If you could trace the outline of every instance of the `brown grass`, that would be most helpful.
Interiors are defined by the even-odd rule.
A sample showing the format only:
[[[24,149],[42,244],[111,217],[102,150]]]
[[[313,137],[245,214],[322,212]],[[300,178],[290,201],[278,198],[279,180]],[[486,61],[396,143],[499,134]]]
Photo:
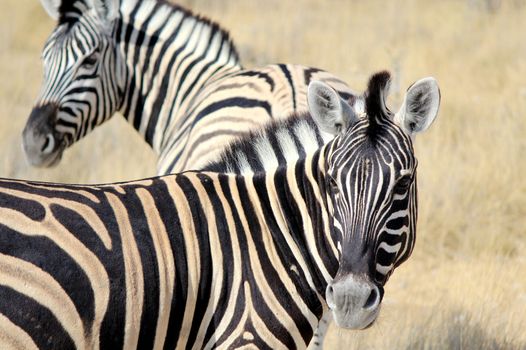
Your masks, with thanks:
[[[395,75],[391,106],[398,106],[406,87],[414,80],[430,74],[438,78],[442,92],[442,104],[439,118],[431,130],[417,140],[420,200],[419,238],[413,258],[396,272],[387,286],[383,312],[377,325],[367,331],[355,332],[331,329],[327,345],[332,348],[345,347],[356,349],[526,349],[526,179],[526,42],[525,38],[526,4],[519,0],[508,1],[495,8],[485,4],[500,2],[485,0],[406,1],[308,0],[298,1],[286,0],[187,0],[181,2],[217,20],[229,29],[247,66],[279,62],[289,62],[317,66],[338,74],[356,89],[362,89],[371,72],[389,68]],[[0,91],[0,176],[71,182],[103,182],[155,175],[155,158],[140,139],[120,118],[115,118],[70,150],[59,167],[50,171],[29,168],[24,161],[20,145],[20,134],[39,87],[40,75],[39,51],[53,25],[36,1],[3,0],[0,13],[0,73],[3,82]]]

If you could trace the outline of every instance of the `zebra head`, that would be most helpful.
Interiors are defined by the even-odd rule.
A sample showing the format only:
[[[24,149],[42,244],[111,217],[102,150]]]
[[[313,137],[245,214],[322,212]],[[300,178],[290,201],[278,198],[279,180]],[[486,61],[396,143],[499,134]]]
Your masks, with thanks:
[[[363,111],[354,110],[328,86],[317,81],[309,86],[309,106],[314,119],[323,131],[338,135],[327,150],[325,176],[328,212],[331,217],[333,230],[331,234],[339,252],[339,263],[337,272],[326,288],[326,300],[337,325],[347,328],[362,329],[372,325],[378,315],[383,294],[383,287],[393,270],[410,256],[414,245],[417,214],[416,161],[411,140],[415,134],[428,128],[437,115],[440,99],[438,85],[432,77],[418,81],[409,88],[400,111],[395,115],[386,107],[385,102],[390,79],[389,73],[382,72],[373,75],[363,96]]]
[[[64,149],[113,115],[119,107],[119,83],[122,79],[122,67],[117,67],[120,61],[114,43],[111,39],[113,23],[118,13],[119,0],[41,0],[44,7],[51,17],[59,22],[43,47],[42,57],[44,72],[44,78],[40,94],[23,131],[23,148],[30,164],[36,166],[47,167],[55,165],[60,161]]]

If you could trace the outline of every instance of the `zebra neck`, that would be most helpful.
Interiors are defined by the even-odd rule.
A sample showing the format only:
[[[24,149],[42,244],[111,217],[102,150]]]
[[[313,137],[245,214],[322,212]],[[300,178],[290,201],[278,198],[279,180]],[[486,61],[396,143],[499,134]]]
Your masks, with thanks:
[[[230,72],[241,70],[236,50],[227,33],[216,24],[207,19],[196,16],[187,10],[164,1],[122,0],[120,9],[121,15],[117,22],[114,33],[117,45],[118,56],[122,63],[122,76],[121,83],[122,99],[120,111],[128,121],[154,149],[159,155],[163,142],[163,130],[168,130],[171,125],[177,124],[191,102],[206,83],[214,78]]]
[[[295,166],[279,169],[273,177],[274,191],[277,203],[271,210],[277,222],[283,222],[287,224],[280,227],[279,235],[290,236],[294,243],[285,249],[299,250],[303,261],[309,275],[308,279],[310,285],[319,295],[324,296],[327,283],[335,275],[338,266],[336,246],[332,239],[326,202],[324,188],[320,188],[319,184],[323,179],[323,174],[319,165],[321,152],[317,152],[311,157],[298,161]],[[269,182],[267,178],[267,188]]]

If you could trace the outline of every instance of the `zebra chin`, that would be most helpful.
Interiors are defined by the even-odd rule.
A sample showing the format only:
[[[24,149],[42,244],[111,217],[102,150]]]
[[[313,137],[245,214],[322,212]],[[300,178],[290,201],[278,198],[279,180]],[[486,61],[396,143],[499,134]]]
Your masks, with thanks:
[[[40,157],[33,154],[28,154],[26,150],[26,156],[28,163],[32,166],[42,168],[51,168],[57,166],[60,162],[62,158],[63,150],[60,150],[60,152],[58,152]]]
[[[22,146],[28,162],[31,166],[46,168],[52,167],[58,164],[62,157],[65,148],[65,144],[53,127],[56,118],[57,108],[53,103],[34,107],[23,131],[23,141]]]
[[[335,322],[338,327],[349,329],[360,330],[366,329],[373,325],[380,311],[383,294],[383,288],[377,286],[364,275],[359,275],[349,274],[341,278],[337,278],[328,284],[326,291],[326,300]]]

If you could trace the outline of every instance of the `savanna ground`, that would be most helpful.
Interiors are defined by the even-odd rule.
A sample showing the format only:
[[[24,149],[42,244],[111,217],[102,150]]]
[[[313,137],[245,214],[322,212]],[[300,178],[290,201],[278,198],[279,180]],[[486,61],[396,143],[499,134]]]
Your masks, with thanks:
[[[320,67],[339,75],[357,90],[364,89],[369,74],[387,68],[394,73],[393,93],[389,103],[397,110],[406,87],[419,78],[431,75],[437,78],[443,94],[439,117],[431,129],[417,139],[416,150],[419,161],[419,186],[420,208],[418,241],[412,258],[397,270],[387,285],[382,314],[375,326],[366,331],[345,331],[332,327],[327,340],[327,348],[377,349],[526,349],[526,3],[520,0],[370,1],[344,0],[264,0],[185,0],[179,2],[215,19],[231,31],[246,67],[279,62],[298,63]],[[51,170],[33,169],[26,164],[21,149],[21,132],[39,88],[41,79],[40,50],[53,24],[36,0],[1,0],[0,20],[0,176],[51,181],[98,183],[155,175],[155,156],[122,118],[116,117],[66,153],[61,165]]]

